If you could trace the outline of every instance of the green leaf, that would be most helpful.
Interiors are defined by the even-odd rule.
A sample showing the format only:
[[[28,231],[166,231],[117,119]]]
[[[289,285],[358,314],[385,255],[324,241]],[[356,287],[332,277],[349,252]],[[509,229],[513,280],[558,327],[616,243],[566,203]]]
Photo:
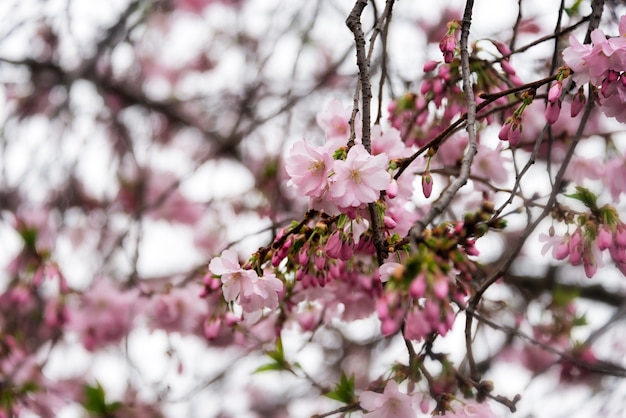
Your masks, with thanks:
[[[280,366],[275,363],[269,363],[259,367],[253,372],[254,374],[269,371],[279,371],[283,369]]]
[[[563,307],[567,305],[579,296],[579,291],[574,288],[565,288],[560,286],[556,286],[552,293],[553,302],[558,306]]]
[[[36,228],[32,228],[28,227],[30,228],[25,228],[19,231],[19,233],[23,240],[27,248],[34,251],[36,247],[36,244],[38,232]]]
[[[587,189],[580,186],[576,186],[577,193],[571,194],[567,194],[564,196],[578,200],[584,204],[587,207],[593,210],[597,210],[597,203],[596,205],[597,198],[594,194]]]
[[[349,379],[342,370],[342,372],[340,380],[335,387],[334,390],[324,395],[331,399],[336,400],[343,403],[349,404],[355,402],[356,398],[354,390],[354,374]]]
[[[576,0],[570,7],[566,7],[564,10],[570,17],[572,16],[576,16],[580,14],[580,8],[582,1],[583,0]]]
[[[284,355],[282,341],[279,337],[276,342],[275,350],[265,352],[273,361],[260,367],[256,369],[254,373],[258,373],[266,371],[288,371],[293,373],[292,367],[286,359]]]
[[[580,316],[577,316],[573,319],[572,324],[574,326],[584,326],[588,325],[588,323],[586,319],[586,317],[584,314]]]
[[[106,395],[104,389],[98,381],[95,386],[86,385],[84,386],[85,400],[82,406],[89,412],[97,416],[110,416],[121,406],[121,402],[106,403]]]

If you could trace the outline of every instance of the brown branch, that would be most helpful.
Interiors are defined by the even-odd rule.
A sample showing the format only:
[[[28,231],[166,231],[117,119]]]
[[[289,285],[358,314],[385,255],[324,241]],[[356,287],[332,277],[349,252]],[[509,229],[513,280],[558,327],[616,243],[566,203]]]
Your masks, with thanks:
[[[359,79],[361,88],[362,110],[362,142],[366,150],[370,153],[371,149],[370,115],[371,89],[369,74],[369,64],[365,52],[365,39],[360,18],[362,13],[368,2],[367,0],[356,0],[355,5],[347,18],[345,22],[347,26],[354,35],[356,48],[357,64],[359,71]]]
[[[416,245],[423,230],[430,222],[442,213],[449,204],[460,188],[465,185],[469,177],[471,164],[476,153],[477,149],[476,127],[475,127],[477,107],[470,77],[471,71],[469,64],[469,58],[468,41],[472,15],[473,4],[473,0],[468,0],[466,6],[463,19],[460,44],[463,87],[467,104],[467,110],[465,118],[465,124],[469,139],[469,143],[468,148],[463,158],[459,175],[451,185],[441,196],[430,209],[429,213],[412,227],[410,233],[413,245]]]

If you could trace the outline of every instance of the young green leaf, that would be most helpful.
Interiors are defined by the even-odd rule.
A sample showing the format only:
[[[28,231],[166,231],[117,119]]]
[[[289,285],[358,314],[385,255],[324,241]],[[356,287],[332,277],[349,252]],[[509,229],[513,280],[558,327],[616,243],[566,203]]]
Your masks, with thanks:
[[[342,372],[340,380],[336,385],[334,390],[324,395],[325,396],[343,403],[350,404],[356,401],[356,398],[354,390],[354,374],[349,378]]]

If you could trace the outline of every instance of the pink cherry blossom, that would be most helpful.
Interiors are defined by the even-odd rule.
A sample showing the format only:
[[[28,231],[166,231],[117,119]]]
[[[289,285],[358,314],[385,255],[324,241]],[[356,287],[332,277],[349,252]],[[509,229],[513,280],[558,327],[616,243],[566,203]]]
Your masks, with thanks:
[[[326,135],[327,145],[329,149],[333,150],[342,146],[345,146],[350,136],[350,125],[351,109],[345,109],[341,103],[336,98],[329,103],[324,111],[317,114],[316,120],[318,124],[324,131]],[[359,123],[355,123],[355,130],[359,127]],[[357,130],[357,137],[361,136]]]
[[[363,418],[386,418],[390,417],[401,418],[414,418],[416,414],[412,406],[414,402],[412,397],[399,391],[398,384],[393,380],[389,380],[386,385],[383,394],[371,391],[366,391],[361,394],[359,398],[360,404],[362,408],[370,412],[364,413]]]
[[[496,414],[494,413],[486,402],[482,403],[477,403],[474,401],[470,401],[461,405],[454,403],[452,407],[454,411],[449,411],[443,416],[450,418],[497,418]]]
[[[221,277],[224,297],[227,302],[233,302],[244,288],[248,289],[252,287],[252,282],[258,278],[257,273],[253,270],[246,270],[241,268],[239,261],[237,252],[231,249],[223,250],[222,256],[212,259],[209,265],[209,270],[214,274]]]
[[[433,330],[431,323],[427,319],[425,313],[417,307],[412,308],[406,316],[406,319],[404,333],[405,338],[416,341],[420,341],[427,337]]]
[[[138,290],[121,291],[110,279],[98,279],[91,287],[84,292],[80,306],[71,310],[69,328],[77,332],[87,350],[93,351],[106,345],[120,342],[131,331],[138,300]]]
[[[236,251],[228,249],[223,252],[221,256],[213,259],[209,265],[209,269],[213,274],[221,276],[223,296],[226,301],[231,302],[238,300],[245,312],[251,313],[259,311],[264,308],[268,308],[272,309],[278,307],[278,293],[282,291],[283,287],[283,283],[273,274],[267,274],[261,277],[253,270],[242,269],[238,260],[238,255]]]
[[[406,147],[402,141],[400,131],[392,127],[383,132],[380,125],[376,124],[371,129],[372,155],[385,154],[389,160],[407,157],[413,153],[411,149]]]
[[[599,180],[604,174],[604,163],[598,158],[587,158],[580,156],[573,156],[570,165],[566,168],[565,177],[573,181],[578,185],[582,185],[586,179],[591,180]]]
[[[372,203],[378,199],[381,191],[386,189],[392,176],[386,171],[388,162],[387,156],[383,154],[373,156],[367,152],[362,144],[355,144],[350,150],[345,161],[341,160],[335,160],[334,169],[335,174],[329,192],[334,202],[341,207],[358,207],[363,204]]]
[[[602,179],[607,186],[614,202],[619,202],[621,198],[622,193],[626,192],[626,182],[622,179],[626,178],[626,160],[621,155],[610,159],[605,164]]]
[[[252,281],[252,287],[243,287],[240,297],[240,302],[245,312],[254,312],[259,311],[264,308],[274,309],[278,307],[279,302],[278,297],[279,293],[283,291],[283,282],[276,277],[275,274],[265,274]]]
[[[610,117],[614,117],[618,122],[626,123],[626,77],[622,74],[619,79],[611,82],[607,84],[605,90],[603,87],[600,97],[600,108],[604,114]]]
[[[306,141],[302,140],[295,143],[291,149],[287,159],[285,168],[290,177],[289,184],[297,188],[299,192],[306,196],[317,197],[321,197],[328,186],[328,176],[332,168],[333,161],[332,157],[326,148],[310,146]]]
[[[183,335],[192,334],[200,330],[200,326],[202,322],[202,318],[208,314],[208,306],[205,300],[198,297],[200,290],[197,286],[186,286],[179,288],[174,288],[165,293],[153,296],[148,305],[146,311],[148,318],[150,327],[154,329],[160,329],[170,332],[178,332]]]
[[[391,261],[387,261],[379,267],[380,280],[384,283],[389,280],[389,278],[397,272],[401,272],[403,268],[401,264],[396,262]]]
[[[502,144],[498,145],[495,150],[480,144],[478,146],[478,151],[474,159],[474,163],[472,166],[472,175],[479,177],[499,185],[505,184],[508,179],[508,171],[506,168],[506,164],[510,162],[511,160],[503,155],[502,150]],[[476,187],[481,190],[486,190],[486,186],[480,182],[476,182]]]
[[[563,56],[564,60],[574,72],[573,79],[580,85],[581,85],[591,80],[593,84],[600,84],[602,75],[608,65],[608,59],[601,53],[601,49],[595,48],[588,44],[582,45],[574,36],[570,36],[569,40],[570,46],[563,51]],[[594,36],[602,32],[597,29],[594,32]]]
[[[564,237],[558,236],[557,235],[551,236],[542,233],[539,236],[539,241],[546,243],[542,246],[541,254],[544,255],[551,249],[553,258],[560,260],[564,259],[569,253],[569,241],[568,236]]]
[[[626,102],[626,80],[622,74],[626,65],[626,39],[623,35],[619,37],[608,37],[599,29],[595,29],[591,34],[592,45],[581,45],[574,37],[570,37],[570,46],[564,50],[563,55],[565,61],[574,71],[574,80],[580,85],[589,81],[596,86],[601,86],[601,91],[599,95],[600,108],[608,117],[614,117],[621,122],[626,122],[626,111],[624,110]],[[626,25],[626,15],[620,19],[620,33]],[[581,106],[577,103],[576,110]]]

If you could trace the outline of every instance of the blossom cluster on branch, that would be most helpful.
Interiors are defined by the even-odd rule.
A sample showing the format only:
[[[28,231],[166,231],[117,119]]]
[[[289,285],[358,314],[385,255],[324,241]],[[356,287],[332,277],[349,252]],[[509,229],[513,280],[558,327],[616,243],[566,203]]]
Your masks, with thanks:
[[[535,380],[549,380],[561,388],[588,387],[610,399],[615,380],[626,377],[621,323],[626,289],[626,227],[621,197],[626,191],[626,166],[623,127],[626,119],[626,17],[624,8],[609,0],[563,2],[549,30],[519,2],[510,33],[474,38],[474,28],[486,19],[472,0],[464,1],[464,10],[445,8],[437,22],[414,11],[424,6],[391,0],[356,0],[350,5],[327,2],[285,2],[273,8],[267,0],[129,0],[119,11],[119,19],[88,42],[72,36],[79,26],[62,29],[47,21],[33,20],[32,49],[15,59],[0,35],[0,71],[14,82],[3,83],[0,223],[3,269],[0,296],[0,417],[31,416],[54,417],[69,405],[92,417],[177,417],[210,403],[214,416],[282,417],[286,416],[445,417],[494,417],[544,406],[525,398]],[[116,388],[92,366],[113,359],[129,370]],[[501,365],[517,372],[527,388],[498,378]],[[68,353],[88,363],[83,373],[64,370]],[[168,44],[182,35],[189,50]],[[529,49],[547,45],[550,53],[526,54]],[[271,386],[271,374],[280,374],[281,384]],[[194,46],[188,34],[205,37]],[[6,38],[22,26],[18,18]],[[186,354],[195,346],[203,357]],[[151,360],[159,349],[163,361]]]

